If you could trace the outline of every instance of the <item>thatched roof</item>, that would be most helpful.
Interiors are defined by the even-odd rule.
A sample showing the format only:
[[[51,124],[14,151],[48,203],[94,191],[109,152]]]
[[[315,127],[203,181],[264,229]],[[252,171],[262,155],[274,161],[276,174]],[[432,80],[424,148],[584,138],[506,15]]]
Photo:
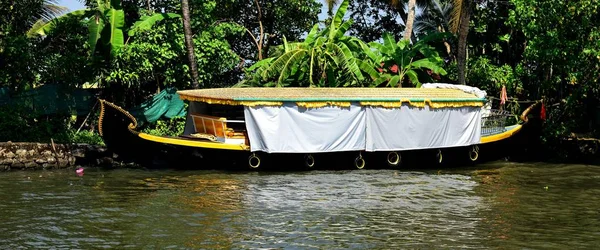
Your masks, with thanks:
[[[253,106],[268,105],[281,105],[285,102],[296,102],[299,106],[310,107],[319,107],[328,105],[343,106],[349,106],[351,102],[367,106],[399,107],[404,103],[408,103],[413,106],[423,107],[426,103],[433,108],[471,106],[482,106],[484,99],[478,97],[473,94],[456,89],[418,88],[216,88],[178,91],[179,96],[184,100],[217,104]]]

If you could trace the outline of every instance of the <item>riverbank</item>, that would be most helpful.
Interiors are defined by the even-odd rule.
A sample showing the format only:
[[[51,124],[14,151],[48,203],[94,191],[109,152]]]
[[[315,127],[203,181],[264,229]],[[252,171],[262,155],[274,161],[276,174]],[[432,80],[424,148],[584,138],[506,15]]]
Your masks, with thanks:
[[[118,166],[135,166],[135,164],[122,162],[117,155],[107,150],[106,147],[86,144],[66,144],[44,143],[16,142],[0,142],[0,171],[5,170],[28,170],[68,168],[82,165],[91,166],[120,167]]]
[[[0,142],[0,171],[19,170],[32,170],[55,169],[72,168],[76,166],[117,167],[138,167],[138,164],[130,162],[125,162],[117,155],[108,150],[105,146],[93,145],[80,143],[74,144],[41,143],[29,142]],[[568,140],[563,140],[554,147],[536,147],[530,148],[521,154],[510,157],[510,161],[521,162],[537,162],[560,163],[583,164],[600,165],[600,141],[596,139],[570,139]],[[548,152],[555,152],[551,154]]]

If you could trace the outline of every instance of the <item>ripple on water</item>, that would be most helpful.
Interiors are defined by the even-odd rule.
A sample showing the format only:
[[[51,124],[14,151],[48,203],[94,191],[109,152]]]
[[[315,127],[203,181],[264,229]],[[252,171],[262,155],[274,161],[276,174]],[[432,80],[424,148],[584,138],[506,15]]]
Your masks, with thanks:
[[[124,169],[114,170],[88,169],[84,177],[77,177],[72,172],[52,171],[44,172],[42,177],[25,172],[11,172],[0,175],[0,230],[0,247],[9,249],[24,248],[208,248],[459,248],[590,248],[600,243],[600,216],[598,206],[600,199],[600,168],[595,166],[504,163],[497,163],[466,169],[447,169],[441,172],[382,170],[348,171],[322,171],[275,173],[253,173],[206,171],[151,171]]]

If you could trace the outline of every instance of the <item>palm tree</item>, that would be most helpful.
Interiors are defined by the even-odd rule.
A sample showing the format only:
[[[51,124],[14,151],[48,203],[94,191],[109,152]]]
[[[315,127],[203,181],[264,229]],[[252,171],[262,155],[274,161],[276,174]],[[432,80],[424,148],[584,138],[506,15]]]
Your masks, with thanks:
[[[403,39],[410,40],[411,38],[412,33],[413,29],[413,25],[415,18],[415,16],[416,0],[408,0],[407,17],[407,19],[405,27],[405,31],[403,37]],[[393,2],[398,0],[392,0]]]
[[[327,12],[329,17],[333,17],[333,9],[339,2],[339,0],[325,0],[325,4],[326,3],[328,8],[328,12]]]
[[[32,36],[33,32],[37,30],[51,20],[67,12],[68,8],[58,5],[58,0],[44,0],[41,8],[36,14],[32,16],[34,18],[35,22],[30,21],[31,27],[28,32],[28,36]]]
[[[197,64],[195,58],[193,40],[191,27],[190,20],[190,13],[188,0],[181,0],[182,15],[183,17],[184,34],[190,71],[192,79],[192,87],[195,89],[199,87],[198,80]]]
[[[403,39],[410,40],[413,38],[413,30],[416,14],[416,9],[417,5],[420,6],[427,6],[430,4],[430,0],[408,0],[408,3],[405,18],[405,31],[403,35]],[[403,3],[399,0],[390,0],[390,4],[400,10]]]
[[[54,18],[63,14],[67,11],[68,11],[68,8],[58,5],[58,0],[44,0],[41,11],[38,18],[46,22],[53,19]]]
[[[416,33],[430,34],[433,33],[444,33],[450,30],[449,26],[451,13],[452,9],[452,4],[451,0],[431,0],[429,5],[424,8],[422,13],[415,17],[415,22],[413,30]],[[445,45],[447,54],[450,56],[452,51],[450,45],[448,41],[444,40],[444,45]]]
[[[463,85],[466,84],[466,51],[467,39],[469,28],[469,24],[472,5],[472,0],[453,0],[454,4],[454,8],[452,10],[452,17],[450,21],[450,28],[453,33],[458,33],[457,57],[458,75],[458,82]]]

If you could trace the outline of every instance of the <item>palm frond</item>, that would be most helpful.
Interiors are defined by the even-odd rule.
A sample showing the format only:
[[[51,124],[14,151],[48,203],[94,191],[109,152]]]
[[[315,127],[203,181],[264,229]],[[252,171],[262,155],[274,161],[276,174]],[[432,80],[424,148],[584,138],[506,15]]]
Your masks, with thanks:
[[[264,67],[269,65],[273,59],[274,58],[267,58],[263,60],[261,60],[259,61],[254,64],[246,69],[248,71],[260,70],[260,68],[264,68]]]
[[[317,34],[319,30],[319,25],[317,24],[316,23],[308,34],[304,42],[308,44],[311,44],[317,38]]]
[[[384,43],[383,45],[391,49],[395,47],[396,42],[394,36],[390,33],[387,32],[383,34],[383,39]]]
[[[149,16],[144,16],[134,23],[130,29],[128,31],[128,36],[134,36],[139,32],[151,29],[154,25],[156,23],[162,20],[167,19],[171,19],[178,18],[182,17],[178,14],[170,13],[159,13]]]
[[[344,35],[350,28],[353,23],[353,20],[351,19],[342,23],[337,29],[335,37],[338,38],[343,37]]]
[[[340,45],[336,44],[336,50],[338,50],[342,52],[343,58],[342,58],[344,66],[352,73],[357,80],[364,80],[364,76],[362,74],[360,69],[356,63],[355,59],[351,51],[347,46],[346,44],[342,43],[338,44]]]
[[[445,75],[447,72],[435,62],[427,58],[423,59],[422,59],[412,62],[412,66],[415,68],[423,68],[432,70],[434,73],[439,74]]]
[[[362,52],[366,54],[369,59],[375,62],[379,61],[379,56],[373,51],[373,47],[368,46],[368,45],[361,41],[358,43],[361,48],[362,48]]]
[[[59,17],[57,17],[49,21],[44,21],[43,19],[39,19],[27,32],[27,36],[31,38],[37,36],[44,36],[56,27],[57,23],[64,19],[73,18],[80,18],[82,19],[92,14],[87,10],[75,10],[77,11],[70,12]]]
[[[44,36],[45,34],[43,30],[43,27],[47,24],[41,19],[40,19],[28,30],[27,35],[27,37],[31,38],[39,35]]]
[[[417,86],[415,87],[421,87],[421,84],[418,78],[417,74],[413,69],[409,70],[405,73],[413,84]]]
[[[288,60],[280,71],[281,71],[280,75],[278,79],[278,83],[279,85],[283,85],[283,83],[288,77],[291,74],[293,65],[298,63],[301,58],[305,55],[307,51],[305,50],[296,50]]]
[[[388,81],[389,81],[392,76],[393,75],[387,74],[381,74],[379,78],[375,79],[371,85],[372,86],[376,87],[383,83],[383,82]]]
[[[333,23],[334,27],[338,27],[341,25],[342,21],[343,18],[347,10],[349,4],[349,0],[343,0],[338,9],[332,22],[332,25]]]
[[[358,58],[357,60],[358,64],[361,70],[368,74],[371,79],[371,80],[375,80],[379,75],[379,72],[376,71],[372,65],[364,61],[358,61]]]
[[[39,18],[43,20],[44,22],[48,22],[54,18],[59,16],[67,12],[69,9],[66,7],[58,5],[58,0],[44,0],[44,1],[41,12]]]
[[[262,73],[263,80],[266,80],[271,77],[276,75],[284,69],[289,59],[293,57],[299,50],[293,50],[287,52],[280,56],[267,67]]]
[[[394,75],[396,76],[391,77],[388,82],[388,86],[395,87],[396,87],[396,86],[401,79],[399,75]]]

